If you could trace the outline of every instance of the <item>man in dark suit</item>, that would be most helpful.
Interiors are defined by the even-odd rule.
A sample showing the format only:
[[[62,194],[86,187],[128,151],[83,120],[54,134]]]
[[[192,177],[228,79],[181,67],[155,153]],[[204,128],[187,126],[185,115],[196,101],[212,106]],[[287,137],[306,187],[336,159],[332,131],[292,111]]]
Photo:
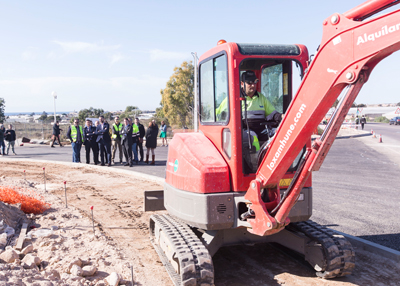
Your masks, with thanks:
[[[126,161],[125,166],[129,166],[131,167],[133,166],[132,161],[132,124],[131,126],[130,121],[127,117],[124,120],[124,125],[121,132],[122,136],[121,143],[123,147],[123,151],[125,156]]]
[[[98,137],[94,134],[96,133],[96,128],[92,125],[92,121],[88,119],[86,121],[86,125],[84,128],[83,132],[84,138],[84,142],[86,154],[86,164],[90,164],[90,150],[92,149],[94,164],[97,165],[98,163],[98,145],[96,141],[96,137]]]
[[[140,122],[139,118],[135,118],[135,124],[138,126],[140,135],[139,136],[137,144],[137,149],[139,149],[140,158],[140,162],[143,162],[143,154],[144,156],[143,149],[143,139],[145,135],[145,131],[144,127]]]
[[[97,127],[96,131],[97,137],[96,141],[97,141],[100,152],[101,162],[101,166],[105,166],[104,160],[106,155],[107,158],[108,166],[111,166],[111,138],[109,132],[109,124],[105,121],[103,116],[99,116],[99,124]]]

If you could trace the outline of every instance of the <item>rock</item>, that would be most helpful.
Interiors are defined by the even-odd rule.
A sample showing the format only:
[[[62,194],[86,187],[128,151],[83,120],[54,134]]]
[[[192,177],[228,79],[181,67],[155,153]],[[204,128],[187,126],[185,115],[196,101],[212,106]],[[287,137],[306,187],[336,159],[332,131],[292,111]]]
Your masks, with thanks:
[[[89,276],[93,276],[96,272],[97,270],[96,266],[92,265],[87,265],[82,268],[83,272],[83,277]]]
[[[70,275],[71,274],[63,273],[62,272],[60,279],[65,280],[69,279]]]
[[[121,280],[121,276],[117,273],[116,272],[112,272],[106,279],[105,277],[105,281],[108,285],[112,286],[116,286],[118,285],[120,280]]]
[[[129,280],[121,279],[119,283],[119,285],[127,285],[131,283],[131,281]]]
[[[106,283],[102,280],[98,281],[95,285],[96,286],[106,286]]]
[[[46,270],[44,274],[45,278],[47,278],[52,281],[56,281],[61,279],[61,277],[58,271],[54,269],[50,270]]]
[[[70,272],[72,275],[82,277],[83,275],[83,271],[81,267],[75,264],[71,267]]]
[[[32,269],[36,268],[36,266],[40,265],[41,261],[39,257],[29,254],[27,254],[22,260],[22,264],[25,269]]]
[[[70,262],[67,267],[65,272],[70,274],[71,273],[70,271],[73,265],[78,265],[76,266],[82,267],[82,261],[78,258],[79,259],[75,259]]]
[[[39,282],[40,286],[54,286],[54,284],[52,282],[48,281],[41,281]]]
[[[7,263],[11,263],[15,261],[17,259],[19,259],[19,256],[17,252],[13,249],[9,249],[0,254],[0,260],[2,260]]]
[[[30,244],[27,246],[23,249],[22,249],[20,253],[25,255],[32,252],[34,249],[32,244]]]

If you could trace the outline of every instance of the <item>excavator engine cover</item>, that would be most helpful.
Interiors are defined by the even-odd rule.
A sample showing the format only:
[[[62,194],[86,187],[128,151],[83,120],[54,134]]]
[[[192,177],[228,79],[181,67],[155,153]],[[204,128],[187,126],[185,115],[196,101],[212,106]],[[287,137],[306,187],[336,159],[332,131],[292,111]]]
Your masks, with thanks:
[[[202,194],[211,193],[230,192],[230,187],[229,170],[225,161],[217,149],[206,136],[200,133],[179,133],[174,135],[174,137],[169,146],[167,167],[166,168],[166,183],[180,190],[185,191]]]

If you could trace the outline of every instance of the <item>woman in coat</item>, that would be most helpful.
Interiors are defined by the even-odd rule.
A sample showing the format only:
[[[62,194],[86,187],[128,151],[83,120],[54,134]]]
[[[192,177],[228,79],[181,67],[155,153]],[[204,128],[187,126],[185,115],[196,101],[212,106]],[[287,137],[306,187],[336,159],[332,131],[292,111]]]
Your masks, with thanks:
[[[145,161],[148,165],[149,161],[149,152],[151,149],[152,157],[152,163],[151,161],[150,165],[155,165],[155,157],[154,150],[157,146],[157,141],[158,129],[153,122],[149,122],[149,125],[145,135],[146,141],[146,146],[147,150],[146,157],[146,161]]]

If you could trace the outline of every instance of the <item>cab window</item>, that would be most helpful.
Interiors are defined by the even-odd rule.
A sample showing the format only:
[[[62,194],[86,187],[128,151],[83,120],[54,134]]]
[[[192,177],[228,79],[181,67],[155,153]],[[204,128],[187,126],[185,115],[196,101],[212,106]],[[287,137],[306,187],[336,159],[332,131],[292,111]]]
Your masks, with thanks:
[[[283,113],[283,96],[288,94],[288,77],[287,73],[283,75],[283,69],[282,64],[278,64],[263,68],[261,74],[261,92],[269,101],[274,107],[277,112]]]
[[[229,118],[228,84],[227,60],[225,54],[209,60],[200,65],[200,119],[202,123],[226,123]]]

